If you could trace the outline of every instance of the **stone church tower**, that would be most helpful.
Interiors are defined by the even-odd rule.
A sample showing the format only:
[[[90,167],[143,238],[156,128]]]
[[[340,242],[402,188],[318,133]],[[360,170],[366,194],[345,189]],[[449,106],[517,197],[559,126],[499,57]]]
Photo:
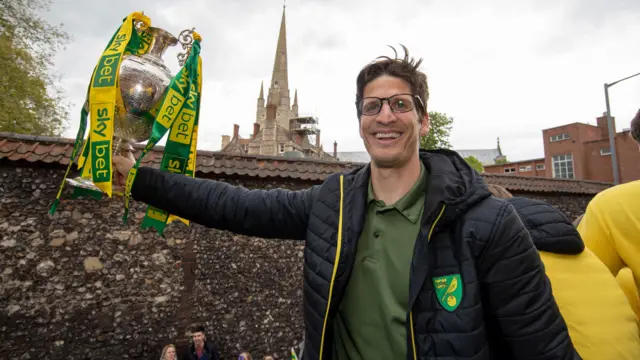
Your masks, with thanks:
[[[336,158],[336,145],[334,142],[334,152],[333,156],[325,152],[320,141],[320,131],[317,118],[312,116],[299,117],[298,96],[296,89],[292,102],[288,79],[288,66],[286,32],[286,19],[285,8],[283,8],[271,80],[265,99],[264,83],[261,83],[259,95],[257,101],[256,117],[253,127],[253,131],[249,139],[244,139],[239,136],[239,125],[234,125],[234,132],[232,137],[227,135],[222,135],[222,152],[255,155],[306,157],[329,160]]]
[[[259,96],[257,102],[257,112],[256,121],[263,129],[266,123],[267,105],[276,106],[275,123],[289,130],[289,119],[298,117],[297,91],[295,92],[293,104],[291,104],[288,77],[287,40],[286,39],[286,17],[284,7],[282,15],[272,75],[271,83],[267,93],[266,103],[264,96],[264,84],[261,84]]]

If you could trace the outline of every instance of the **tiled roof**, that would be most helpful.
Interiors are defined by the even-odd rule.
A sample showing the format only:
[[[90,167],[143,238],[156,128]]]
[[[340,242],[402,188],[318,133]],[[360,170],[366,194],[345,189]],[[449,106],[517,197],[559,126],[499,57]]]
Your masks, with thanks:
[[[197,157],[197,172],[214,176],[245,176],[267,178],[278,178],[313,181],[321,181],[331,174],[342,171],[347,171],[361,165],[356,163],[299,158],[272,157],[253,155],[239,155],[199,150]],[[73,139],[50,137],[40,137],[0,132],[0,161],[26,161],[36,163],[47,163],[61,165],[68,165],[73,146]],[[511,191],[570,193],[575,194],[595,194],[611,186],[609,183],[587,181],[565,180],[497,174],[482,174],[487,182],[502,186]],[[143,165],[148,166],[158,167],[161,161],[163,148],[158,146],[143,159]],[[137,146],[135,157],[139,154],[142,146]]]
[[[316,181],[321,181],[331,174],[337,172],[346,171],[355,167],[353,163],[300,158],[268,157],[270,156],[232,154],[213,151],[199,150],[197,154],[196,170],[201,173],[222,176],[226,175],[259,177],[264,178],[269,177]],[[50,137],[42,137],[0,132],[0,160],[38,162],[68,165],[73,148],[73,139]],[[157,146],[143,158],[142,165],[159,168],[162,158],[163,146]],[[143,146],[138,144],[134,157],[138,157]]]
[[[497,149],[474,149],[458,150],[454,149],[460,156],[464,158],[471,156],[476,158],[484,165],[488,165],[495,164],[495,159],[500,156],[500,151],[496,148]]]
[[[482,173],[487,183],[498,185],[503,187],[510,191],[533,192],[547,192],[562,193],[585,194],[595,194],[612,186],[611,183],[600,182],[596,181],[574,180],[556,179],[540,177],[532,177],[502,174],[494,174]]]
[[[517,165],[521,164],[528,163],[543,161],[546,159],[544,158],[536,158],[534,159],[528,159],[516,161],[506,162],[505,163],[488,165],[482,165],[486,168],[496,168],[504,166],[513,165]]]
[[[339,160],[344,161],[348,161],[356,163],[368,163],[370,160],[370,156],[368,152],[366,151],[349,151],[345,152],[337,152],[337,156]]]

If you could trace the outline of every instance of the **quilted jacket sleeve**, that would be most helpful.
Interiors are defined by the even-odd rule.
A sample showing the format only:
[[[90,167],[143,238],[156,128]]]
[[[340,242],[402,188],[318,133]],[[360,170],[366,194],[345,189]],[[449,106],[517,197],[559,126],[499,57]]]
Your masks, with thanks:
[[[182,175],[159,171],[152,168],[140,167],[132,188],[132,198],[207,227],[230,231],[241,234],[266,238],[275,238],[301,240],[305,238],[309,215],[312,203],[319,187],[298,191],[292,191],[283,189],[263,190],[251,190],[217,181],[187,177]]]
[[[566,324],[553,297],[550,282],[545,273],[544,267],[529,234],[512,206],[505,202],[500,209],[484,254],[479,262],[479,272],[489,313],[498,335],[511,354],[511,358],[519,360],[527,359],[543,360],[580,359],[571,342]]]

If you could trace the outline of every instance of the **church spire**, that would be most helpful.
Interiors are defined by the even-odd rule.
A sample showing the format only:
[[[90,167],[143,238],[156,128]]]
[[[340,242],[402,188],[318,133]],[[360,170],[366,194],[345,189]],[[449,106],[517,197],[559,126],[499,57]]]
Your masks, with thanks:
[[[280,27],[273,69],[270,92],[277,94],[277,99],[289,97],[288,78],[287,50],[286,37],[286,22],[285,7],[283,7],[282,17]],[[276,100],[273,96],[270,96],[271,99]],[[275,104],[279,106],[279,102]]]
[[[294,118],[299,116],[298,110],[299,108],[298,106],[298,102],[297,89],[295,90],[294,101],[291,109],[293,113]]]
[[[259,98],[257,99],[264,99],[263,81],[262,80],[260,89]]]

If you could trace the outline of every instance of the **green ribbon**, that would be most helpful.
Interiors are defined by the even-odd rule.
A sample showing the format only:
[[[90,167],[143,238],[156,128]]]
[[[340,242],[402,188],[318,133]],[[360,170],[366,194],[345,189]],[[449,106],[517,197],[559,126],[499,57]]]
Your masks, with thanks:
[[[142,55],[147,52],[151,41],[151,35],[147,29],[139,30],[136,31],[134,27],[131,38],[126,47],[124,54],[127,55]],[[74,187],[74,191],[72,195],[72,199],[76,199],[80,197],[88,197],[99,200],[103,197],[104,193],[100,191],[78,187]],[[91,141],[89,136],[87,138],[87,144],[85,145],[82,157],[87,158],[89,154]],[[90,175],[91,169],[91,162],[87,160],[83,164],[79,169],[80,173],[87,167]],[[87,112],[83,107],[81,117],[84,122],[86,128],[87,116]],[[113,41],[120,28],[120,26],[110,40],[109,45]],[[126,17],[122,20],[125,21]]]
[[[192,172],[188,168],[192,142],[195,141],[194,135],[197,131],[200,103],[200,94],[198,80],[200,70],[199,68],[198,61],[200,50],[200,43],[197,39],[192,45],[191,52],[184,66],[187,70],[188,81],[187,81],[189,90],[185,101],[176,120],[171,127],[160,167],[160,171],[166,171],[179,174],[185,174],[193,176]],[[141,224],[141,228],[144,229],[152,227],[162,236],[164,236],[164,230],[167,224],[169,217],[169,213],[149,205],[145,216]]]
[[[129,205],[132,186],[142,159],[162,138],[171,128],[178,117],[188,99],[193,74],[190,64],[196,59],[199,54],[199,48],[195,41],[186,63],[171,81],[154,118],[151,135],[147,143],[130,172],[127,178],[125,192],[125,209],[123,217],[124,224],[126,223],[130,207]],[[160,218],[147,211],[147,216],[151,218]],[[194,51],[197,46],[198,50]]]
[[[74,164],[87,129],[88,119],[88,111],[83,105],[80,115],[80,125],[75,140],[71,156],[56,197],[53,202],[49,210],[49,215],[54,215],[58,208],[65,183],[71,168]],[[135,54],[139,55],[145,53],[149,47],[151,39],[149,32],[145,30],[138,32],[134,27],[130,41],[126,46],[125,54]],[[74,199],[81,196],[88,196],[99,199],[102,197],[102,192],[75,187],[72,197]],[[122,26],[121,24],[114,33],[103,51],[109,48],[114,41]],[[90,137],[87,135],[87,144],[83,151],[85,158],[88,154],[90,149]],[[85,161],[83,166],[90,166],[90,161]],[[89,92],[91,85],[87,87],[87,100]],[[91,74],[95,74],[96,65]],[[93,76],[89,84],[93,82]],[[126,21],[126,16],[122,21]]]
[[[81,119],[79,128],[77,133],[69,163],[66,170],[64,175],[56,197],[51,206],[49,212],[50,215],[54,215],[60,202],[60,199],[65,183],[67,177],[73,164],[83,139],[86,131],[88,113],[83,106],[81,113]]]

